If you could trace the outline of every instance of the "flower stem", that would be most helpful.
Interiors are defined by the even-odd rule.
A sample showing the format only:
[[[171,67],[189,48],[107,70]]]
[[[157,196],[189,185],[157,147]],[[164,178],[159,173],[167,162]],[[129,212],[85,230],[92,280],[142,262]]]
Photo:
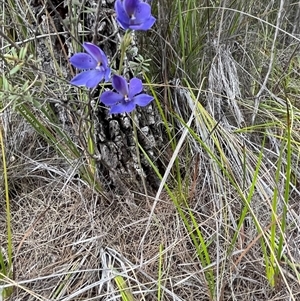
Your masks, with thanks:
[[[131,41],[130,36],[130,30],[126,30],[126,31],[121,43],[121,54],[119,66],[119,75],[121,75],[121,72],[123,67],[124,59],[126,54],[126,50],[128,46],[129,46]]]

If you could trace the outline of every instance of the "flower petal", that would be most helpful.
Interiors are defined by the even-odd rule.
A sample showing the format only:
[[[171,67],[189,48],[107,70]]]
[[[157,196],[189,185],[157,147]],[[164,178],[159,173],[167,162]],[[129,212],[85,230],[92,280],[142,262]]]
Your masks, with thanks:
[[[93,44],[88,42],[84,42],[83,45],[84,48],[88,54],[92,56],[97,63],[100,63],[106,68],[108,64],[108,61],[106,56],[104,52],[97,46]]]
[[[127,14],[129,18],[133,16],[134,15],[135,15],[136,10],[138,7],[140,3],[140,0],[123,0],[124,9]]]
[[[136,96],[132,99],[132,103],[133,102],[138,105],[142,107],[147,106],[154,98],[155,97],[145,94],[140,94]]]
[[[143,30],[145,31],[151,28],[154,24],[156,20],[157,19],[152,16],[151,17],[141,24],[133,24],[129,25],[129,28],[133,30]]]
[[[141,2],[137,5],[135,13],[135,17],[134,24],[139,24],[143,23],[151,17],[151,7],[149,4],[142,2]]]
[[[112,106],[110,110],[110,114],[126,113],[128,113],[134,110],[136,105],[135,104],[135,103],[131,101],[129,102],[123,102],[116,105]]]
[[[117,21],[121,28],[123,28],[125,30],[130,29],[130,25],[129,22],[123,22],[123,20],[122,20],[118,18],[117,17]]]
[[[96,67],[97,66],[97,62],[95,61],[93,57],[88,54],[84,53],[76,53],[78,54],[74,54],[70,59],[71,64],[75,67],[79,69],[92,69]]]
[[[115,92],[109,91],[104,91],[100,96],[100,101],[106,105],[108,106],[112,106],[117,104],[118,103],[123,101],[124,99],[123,95],[120,94]]]
[[[123,4],[121,0],[117,0],[115,3],[115,9],[117,16],[117,20],[123,29],[129,29],[130,19],[125,10],[123,6]]]
[[[86,87],[91,88],[92,88],[96,87],[99,83],[99,82],[103,80],[104,76],[104,72],[96,69],[90,71],[90,77],[86,83]]]
[[[129,95],[128,93],[129,99],[132,99],[135,95],[139,93],[143,90],[142,81],[140,79],[136,78],[132,78],[129,83]]]
[[[85,71],[80,73],[73,78],[70,82],[72,84],[78,86],[86,86],[86,84],[90,79],[92,75],[91,74],[91,70],[87,71]]]
[[[115,90],[122,94],[124,96],[128,96],[128,85],[126,80],[122,77],[118,75],[114,75],[112,78],[112,84]]]
[[[111,69],[110,68],[106,68],[104,74],[105,83],[106,81],[107,83],[110,79],[111,75]]]

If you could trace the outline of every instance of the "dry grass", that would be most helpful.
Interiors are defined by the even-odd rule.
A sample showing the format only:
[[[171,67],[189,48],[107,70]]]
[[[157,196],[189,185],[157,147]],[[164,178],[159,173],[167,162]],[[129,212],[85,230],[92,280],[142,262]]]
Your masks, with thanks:
[[[167,195],[158,202],[150,229],[142,247],[140,242],[145,230],[149,215],[149,209],[143,196],[132,201],[111,195],[110,200],[104,199],[87,186],[78,178],[70,177],[70,171],[62,170],[62,162],[51,149],[46,150],[45,145],[21,120],[15,120],[14,124],[19,128],[23,126],[23,134],[27,132],[32,139],[31,147],[26,149],[21,141],[25,138],[13,128],[5,133],[14,141],[13,160],[9,166],[9,176],[12,188],[11,203],[15,251],[14,274],[18,287],[10,300],[111,300],[118,297],[119,293],[113,279],[116,274],[122,274],[137,300],[155,300],[157,295],[157,285],[159,254],[159,246],[163,245],[163,262],[162,289],[164,293],[164,300],[209,300],[203,274],[192,244],[180,219]],[[256,229],[250,219],[246,221],[231,261],[226,258],[226,249],[240,211],[239,201],[229,187],[226,193],[218,199],[208,199],[209,191],[201,185],[205,176],[204,172],[197,180],[197,185],[191,193],[190,205],[210,244],[209,248],[215,271],[219,270],[218,283],[223,294],[223,300],[289,300],[285,285],[270,289],[264,275],[264,266]],[[296,202],[290,206],[295,209],[286,237],[290,238],[289,249],[295,256],[299,256],[297,248],[299,244],[299,223]],[[300,287],[286,265],[282,267],[296,298]],[[268,206],[263,199],[256,198],[254,209],[262,221]],[[5,246],[5,234],[1,232],[1,245]],[[1,219],[2,229],[5,222],[3,215]]]
[[[168,124],[178,140],[184,128],[183,123],[174,113],[187,122],[194,107],[192,92],[200,90],[200,98],[191,130],[198,135],[188,135],[178,153],[179,166],[182,173],[182,191],[177,191],[175,171],[168,183],[178,197],[182,210],[188,217],[191,211],[198,225],[189,233],[170,195],[165,190],[155,202],[154,197],[156,191],[149,189],[149,197],[124,185],[123,194],[108,189],[100,193],[98,188],[81,177],[82,167],[89,167],[88,160],[81,152],[76,160],[61,155],[53,145],[41,137],[16,111],[13,102],[1,113],[1,129],[4,133],[10,194],[14,250],[13,279],[2,279],[1,285],[13,284],[15,290],[9,300],[73,300],[122,300],[115,280],[117,275],[121,275],[135,300],[206,300],[227,301],[300,300],[300,247],[299,125],[299,56],[295,54],[298,27],[292,25],[296,16],[291,13],[286,15],[293,29],[284,28],[294,36],[277,33],[283,46],[283,37],[295,41],[286,48],[277,45],[272,26],[268,27],[262,21],[263,34],[255,23],[258,17],[246,19],[255,15],[253,1],[242,3],[237,9],[249,11],[240,15],[235,10],[209,9],[210,15],[204,14],[204,7],[189,10],[198,17],[200,11],[203,32],[198,34],[187,60],[183,62],[178,41],[182,38],[172,22],[169,28],[165,21],[175,20],[168,1],[164,0],[158,8],[159,24],[143,52],[152,56],[152,76],[161,89],[157,94],[165,107]],[[50,9],[41,23],[45,28],[42,37],[36,39],[39,58],[47,53],[44,61],[38,63],[39,71],[25,64],[24,68],[29,79],[35,71],[38,78],[33,97],[44,105],[48,100],[59,114],[58,123],[71,136],[79,132],[85,138],[86,129],[79,126],[94,119],[81,119],[81,111],[88,107],[78,95],[83,95],[82,91],[69,90],[69,69],[66,58],[70,53],[58,52],[62,36],[71,53],[75,44],[76,26],[70,21],[70,32],[58,34],[59,16]],[[288,207],[287,225],[284,235],[284,255],[280,264],[280,275],[275,287],[271,286],[266,276],[266,261],[262,247],[262,241],[269,243],[271,235],[272,198],[275,190],[279,191],[276,215],[276,224],[283,213],[284,201],[286,156],[282,155],[282,164],[278,164],[285,139],[287,98],[291,103],[292,125],[292,176]],[[190,235],[201,230],[212,262],[207,267],[202,263]],[[153,156],[161,161],[162,171],[172,158],[171,143],[162,137]],[[16,36],[22,37],[24,25],[28,26],[28,37],[34,38],[34,26],[26,21],[31,10],[23,10],[14,29]],[[114,36],[101,13],[100,24],[110,39],[105,46],[108,53],[115,49]],[[5,214],[0,216],[0,247],[4,255],[7,243]],[[84,5],[73,4],[93,25],[97,5],[89,5],[87,12]],[[272,10],[272,3],[267,7],[254,7],[266,14],[267,22],[281,21],[281,16]],[[248,212],[239,230],[238,226],[254,180],[255,186]],[[209,269],[213,271],[215,283],[215,297],[210,296],[206,276]],[[81,34],[95,39],[97,28],[87,32],[83,29]],[[212,41],[205,43],[207,21]],[[28,7],[38,7],[36,1],[24,1]],[[191,80],[194,89],[189,89],[182,78]],[[38,109],[34,113],[40,121],[45,118]],[[60,1],[49,1],[58,8],[63,8]],[[19,87],[23,82],[23,78],[16,78],[15,85]],[[57,125],[47,121],[46,125],[53,130]],[[278,182],[275,178],[278,169],[282,171]],[[236,233],[238,238],[232,247],[232,241]],[[1,109],[8,103],[3,98]],[[218,159],[227,168],[221,169]],[[223,0],[222,8],[230,5]],[[273,44],[274,58],[270,63]],[[240,16],[239,22],[234,22],[236,15]],[[276,240],[281,234],[277,227]],[[263,231],[259,233],[256,220]],[[109,20],[114,20],[108,8],[109,15]],[[268,256],[274,250],[267,248]],[[155,203],[154,215],[150,213]],[[241,197],[237,185],[245,197]],[[254,177],[257,167],[259,176]],[[258,97],[261,105],[256,107]],[[163,132],[160,127],[156,134]],[[50,75],[53,70],[60,71]],[[19,6],[24,2],[16,1]],[[5,208],[1,201],[2,212]],[[83,148],[80,140],[79,149]]]

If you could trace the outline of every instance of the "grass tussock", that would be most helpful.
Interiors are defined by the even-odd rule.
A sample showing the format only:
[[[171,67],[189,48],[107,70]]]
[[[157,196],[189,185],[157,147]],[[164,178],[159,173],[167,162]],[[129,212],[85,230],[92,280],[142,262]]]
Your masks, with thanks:
[[[110,1],[99,2],[39,1],[1,1],[0,17],[1,55],[0,99],[1,129],[2,212],[0,219],[0,300],[217,300],[298,300],[300,292],[300,205],[299,131],[300,127],[299,73],[299,4],[288,1],[261,3],[254,1],[152,1],[152,10],[158,21],[150,32],[136,34],[126,52],[122,43],[123,31],[118,31]],[[129,73],[133,70],[143,77],[147,91],[153,94],[155,103],[131,116],[111,117],[98,101],[100,89],[89,91],[70,86],[69,81],[76,71],[69,65],[68,57],[81,50],[82,41],[96,42],[108,55],[114,70],[123,68],[117,64],[123,62]]]

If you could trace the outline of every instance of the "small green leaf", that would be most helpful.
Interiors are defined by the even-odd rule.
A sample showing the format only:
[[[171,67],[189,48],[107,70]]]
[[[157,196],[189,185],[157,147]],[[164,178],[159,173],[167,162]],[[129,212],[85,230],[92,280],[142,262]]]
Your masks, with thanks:
[[[7,80],[7,79],[3,74],[2,80],[2,84],[4,92],[5,91],[9,91],[10,89],[10,85]]]
[[[10,70],[9,75],[12,75],[18,72],[21,68],[23,64],[24,63],[21,63],[17,65]]]
[[[13,58],[18,59],[18,55],[15,48],[12,48],[11,50]]]
[[[19,54],[19,58],[20,60],[24,60],[27,52],[28,46],[27,44],[26,46],[21,48]]]
[[[129,290],[123,277],[121,276],[116,276],[115,279],[116,285],[117,283],[118,288],[120,291],[122,298],[123,301],[135,301],[135,300],[132,294]]]

